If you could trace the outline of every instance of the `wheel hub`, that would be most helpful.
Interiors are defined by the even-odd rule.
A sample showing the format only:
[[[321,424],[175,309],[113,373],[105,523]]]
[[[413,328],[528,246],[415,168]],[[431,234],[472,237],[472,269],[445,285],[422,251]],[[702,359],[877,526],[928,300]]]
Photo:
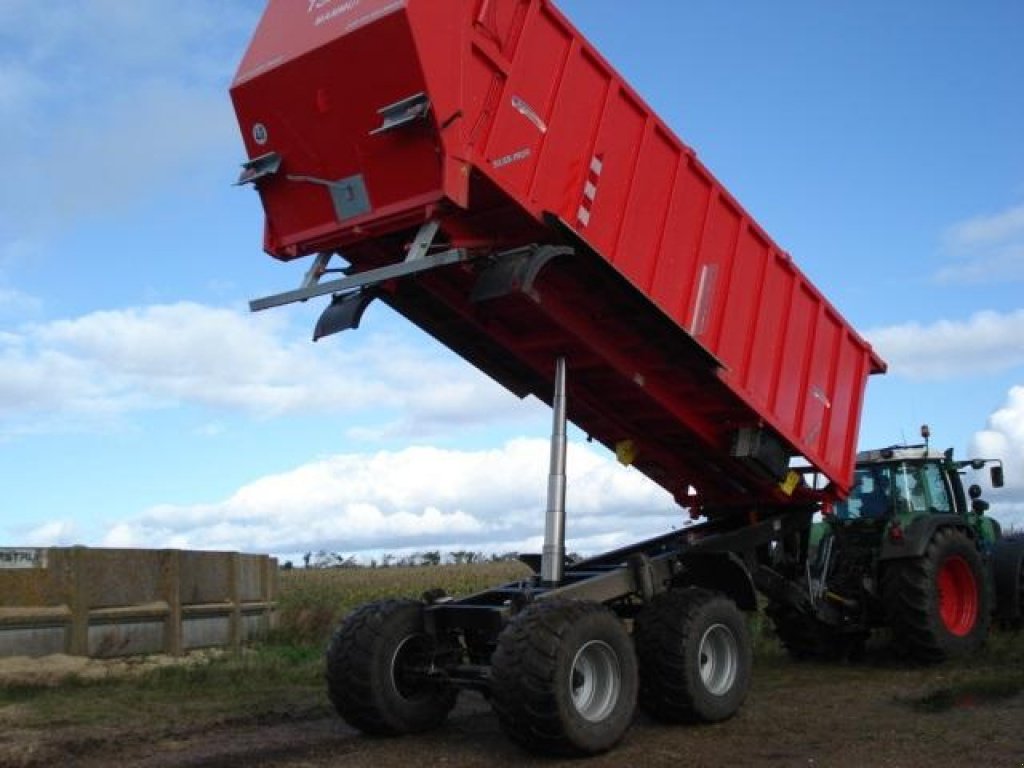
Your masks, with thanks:
[[[593,640],[583,645],[574,657],[570,679],[570,690],[574,709],[586,720],[592,722],[600,722],[608,717],[614,709],[619,697],[621,685],[621,674],[618,657],[612,648],[603,641]]]
[[[950,633],[959,637],[967,636],[976,624],[978,613],[978,592],[976,578],[966,559],[960,556],[952,556],[944,561],[938,573],[937,580],[940,616],[943,624]]]
[[[714,624],[706,630],[701,639],[699,647],[699,662],[701,679],[705,687],[712,695],[721,696],[729,692],[736,680],[739,663],[739,647],[734,633],[724,624]]]

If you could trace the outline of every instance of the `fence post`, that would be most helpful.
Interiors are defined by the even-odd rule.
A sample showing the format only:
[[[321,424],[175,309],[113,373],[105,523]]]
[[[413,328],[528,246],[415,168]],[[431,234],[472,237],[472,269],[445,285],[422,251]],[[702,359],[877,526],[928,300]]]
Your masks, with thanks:
[[[229,600],[231,601],[229,627],[229,647],[236,650],[240,648],[242,643],[242,622],[240,592],[241,572],[241,558],[238,552],[228,553],[228,580]]]
[[[266,554],[263,558],[263,580],[262,599],[265,604],[264,617],[264,631],[267,635],[275,629],[276,619],[277,584],[278,573],[276,559]]]
[[[183,652],[183,622],[181,596],[181,554],[179,550],[164,550],[163,555],[163,591],[168,607],[168,613],[165,621],[164,634],[165,653],[174,656],[181,656]]]
[[[89,611],[88,586],[85,582],[85,568],[88,551],[85,547],[75,547],[70,550],[69,577],[70,586],[69,605],[71,612],[71,621],[68,642],[68,654],[76,656],[88,656]]]

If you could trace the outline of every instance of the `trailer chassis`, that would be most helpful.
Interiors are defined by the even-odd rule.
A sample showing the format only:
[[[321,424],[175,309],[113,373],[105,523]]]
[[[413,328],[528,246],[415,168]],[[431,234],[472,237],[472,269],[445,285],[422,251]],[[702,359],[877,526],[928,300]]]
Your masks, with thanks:
[[[721,720],[735,713],[745,698],[750,679],[751,647],[744,612],[757,610],[753,572],[767,567],[772,549],[809,526],[810,509],[784,508],[754,520],[755,512],[714,519],[574,563],[565,560],[566,364],[560,357],[556,368],[547,515],[542,555],[520,557],[535,572],[529,577],[456,599],[437,589],[424,594],[421,601],[384,601],[359,608],[340,626],[328,650],[328,684],[332,700],[347,722],[369,733],[398,734],[438,726],[462,690],[477,691],[492,701],[507,734],[530,750],[558,754],[593,754],[611,748],[630,726],[637,700],[656,717],[673,721]]]

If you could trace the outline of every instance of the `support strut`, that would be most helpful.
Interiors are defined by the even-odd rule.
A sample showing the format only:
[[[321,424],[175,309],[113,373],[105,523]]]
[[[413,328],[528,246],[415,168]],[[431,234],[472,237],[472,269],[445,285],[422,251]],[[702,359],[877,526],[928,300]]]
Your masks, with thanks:
[[[566,363],[564,358],[557,358],[553,404],[553,417],[545,533],[541,565],[541,581],[546,586],[556,586],[563,580],[565,559],[565,515],[567,442],[566,431],[567,418],[566,397]]]

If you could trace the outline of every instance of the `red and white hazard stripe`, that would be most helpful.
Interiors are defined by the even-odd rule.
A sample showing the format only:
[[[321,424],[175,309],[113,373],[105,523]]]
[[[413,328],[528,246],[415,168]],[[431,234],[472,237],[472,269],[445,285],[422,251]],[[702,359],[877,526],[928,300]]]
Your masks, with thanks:
[[[577,222],[582,228],[589,225],[593,208],[596,198],[601,175],[603,168],[603,160],[600,155],[596,155],[592,158],[584,188],[582,198],[577,215]]]

